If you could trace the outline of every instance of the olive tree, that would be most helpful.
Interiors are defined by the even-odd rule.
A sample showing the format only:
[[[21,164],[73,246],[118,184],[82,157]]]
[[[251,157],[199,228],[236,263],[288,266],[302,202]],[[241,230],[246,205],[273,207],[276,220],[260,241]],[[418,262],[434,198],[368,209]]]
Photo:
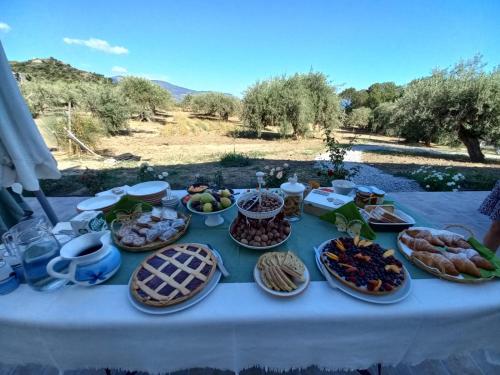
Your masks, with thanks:
[[[308,74],[299,74],[289,77],[280,77],[257,83],[249,88],[244,94],[242,117],[244,124],[256,131],[258,137],[265,126],[278,126],[281,134],[285,135],[290,132],[297,137],[305,135],[311,125],[317,125],[325,129],[334,127],[339,124],[342,113],[339,99],[333,87],[329,85],[325,75],[312,72]]]
[[[371,120],[372,114],[371,108],[366,107],[359,107],[361,108],[356,108],[352,110],[347,117],[346,122],[349,127],[353,128],[368,129]]]
[[[435,70],[431,76],[411,82],[406,89],[402,97],[397,101],[396,120],[401,126],[402,136],[418,138],[427,143],[444,134],[456,136],[466,147],[471,161],[484,163],[485,159],[480,147],[481,139],[498,145],[500,138],[500,72],[497,68],[490,72],[485,72],[479,56],[472,60],[457,64],[453,69]]]
[[[383,102],[375,108],[372,112],[370,127],[372,132],[380,133],[384,133],[390,135],[394,135],[398,132],[395,130],[394,115],[396,108],[396,104],[389,102]]]
[[[172,105],[173,101],[171,94],[166,90],[162,88],[158,85],[146,79],[137,77],[124,77],[119,83],[119,87],[124,97],[129,101],[132,111],[138,113],[140,121],[149,121],[151,117],[157,109],[167,109]]]
[[[102,125],[103,129],[108,135],[112,135],[129,132],[128,120],[130,116],[130,112],[128,100],[123,95],[121,91],[116,87],[107,84],[105,85],[95,85],[93,93],[86,98],[86,104],[89,111],[96,116]]]
[[[240,109],[240,103],[239,99],[231,95],[214,92],[193,95],[190,99],[190,104],[191,108],[194,112],[209,116],[217,116],[226,121],[228,121],[230,116],[238,114]]]

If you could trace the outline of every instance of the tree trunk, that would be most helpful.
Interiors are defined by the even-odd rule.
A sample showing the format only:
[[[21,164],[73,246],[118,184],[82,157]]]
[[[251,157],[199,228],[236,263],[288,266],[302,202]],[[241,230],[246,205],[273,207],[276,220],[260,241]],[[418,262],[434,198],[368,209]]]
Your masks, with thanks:
[[[466,130],[463,126],[459,126],[458,137],[466,147],[471,161],[474,162],[485,163],[485,157],[481,150],[480,145],[479,139]]]

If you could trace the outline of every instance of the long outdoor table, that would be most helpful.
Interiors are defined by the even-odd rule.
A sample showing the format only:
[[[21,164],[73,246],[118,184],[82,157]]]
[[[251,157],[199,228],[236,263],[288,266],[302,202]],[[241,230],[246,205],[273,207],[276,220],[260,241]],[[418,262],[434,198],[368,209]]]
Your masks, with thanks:
[[[497,281],[476,285],[463,285],[440,280],[414,267],[397,254],[412,275],[413,289],[408,299],[393,305],[376,305],[360,301],[328,286],[314,264],[313,246],[340,235],[333,225],[308,214],[293,225],[291,238],[280,249],[292,249],[303,259],[311,274],[312,282],[302,294],[290,299],[272,297],[261,290],[253,281],[252,270],[262,252],[239,247],[228,236],[228,225],[237,213],[233,210],[224,215],[226,220],[222,226],[211,228],[204,226],[202,217],[194,215],[188,233],[178,242],[209,243],[219,250],[231,274],[204,300],[191,308],[171,315],[153,316],[137,311],[128,300],[128,280],[133,270],[148,253],[122,253],[122,266],[119,272],[104,285],[88,288],[72,286],[50,293],[35,292],[25,285],[9,295],[0,297],[0,363],[15,364],[35,363],[54,366],[62,370],[88,368],[115,368],[156,372],[201,367],[208,367],[238,371],[255,365],[275,369],[303,368],[313,365],[329,369],[352,369],[367,368],[373,364],[396,365],[400,363],[416,364],[427,359],[443,359],[454,354],[479,349],[497,351],[500,346],[500,292]],[[396,234],[378,232],[376,241],[387,248],[396,248]]]

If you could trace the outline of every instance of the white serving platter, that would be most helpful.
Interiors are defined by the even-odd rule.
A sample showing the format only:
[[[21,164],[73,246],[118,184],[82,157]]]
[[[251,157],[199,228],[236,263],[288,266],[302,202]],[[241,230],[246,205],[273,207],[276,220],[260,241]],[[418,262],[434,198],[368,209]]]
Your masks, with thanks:
[[[143,196],[159,194],[168,189],[170,185],[164,181],[148,181],[134,185],[127,190],[127,194],[131,196],[139,197]]]
[[[114,205],[120,200],[120,196],[112,195],[103,195],[101,196],[93,197],[85,200],[79,203],[76,207],[78,211],[87,211],[102,210]]]
[[[318,268],[332,288],[336,288],[349,295],[357,299],[367,302],[377,304],[393,304],[401,301],[407,298],[411,292],[412,288],[412,279],[404,264],[403,267],[405,274],[405,281],[402,286],[393,293],[382,295],[373,295],[360,292],[344,284],[331,275],[324,265],[322,263],[320,257],[322,250],[331,240],[327,240],[318,247],[314,247],[316,264]]]
[[[306,289],[310,282],[310,274],[306,266],[305,268],[304,277],[304,282],[298,283],[294,280],[298,287],[298,288],[290,292],[278,291],[268,288],[264,283],[261,277],[260,271],[256,263],[253,274],[256,284],[266,292],[274,296],[281,297],[292,297],[297,295],[301,293]]]
[[[448,275],[441,272],[436,268],[427,265],[417,259],[411,257],[413,250],[401,241],[401,237],[406,233],[403,231],[398,234],[397,241],[399,251],[409,260],[413,263],[418,267],[439,278],[451,281],[463,283],[479,283],[491,280],[495,277],[493,276],[488,278],[482,277],[475,278],[471,277],[464,277],[464,275],[460,274],[457,276]],[[441,230],[433,228],[427,227],[412,227],[411,230],[428,230],[432,235],[447,234],[457,235],[461,237],[465,240],[463,236],[457,233],[452,232],[445,230]]]
[[[133,307],[142,312],[154,315],[164,315],[171,314],[190,308],[203,300],[216,288],[221,278],[222,274],[218,267],[217,267],[212,277],[205,287],[198,293],[194,296],[180,303],[171,306],[159,307],[147,306],[135,300],[130,291],[132,279],[135,272],[130,277],[127,290],[128,298]],[[210,249],[214,254],[217,259],[217,262],[222,262],[222,258],[216,250]]]

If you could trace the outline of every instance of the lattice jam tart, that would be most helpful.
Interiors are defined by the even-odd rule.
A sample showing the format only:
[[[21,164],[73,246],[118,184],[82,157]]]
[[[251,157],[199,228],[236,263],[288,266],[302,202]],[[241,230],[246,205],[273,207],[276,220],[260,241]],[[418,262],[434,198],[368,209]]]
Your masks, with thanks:
[[[159,250],[144,260],[134,273],[130,287],[133,297],[138,301],[149,306],[164,307],[177,304],[190,298],[201,291],[210,280],[216,269],[216,258],[208,248],[197,244],[174,244]]]
[[[402,286],[405,280],[405,272],[402,263],[394,257],[394,250],[385,250],[379,245],[367,240],[361,240],[357,237],[355,238],[340,238],[330,241],[324,248],[320,257],[322,262],[330,273],[341,282],[361,292],[370,294],[381,295],[391,293],[395,291]]]

